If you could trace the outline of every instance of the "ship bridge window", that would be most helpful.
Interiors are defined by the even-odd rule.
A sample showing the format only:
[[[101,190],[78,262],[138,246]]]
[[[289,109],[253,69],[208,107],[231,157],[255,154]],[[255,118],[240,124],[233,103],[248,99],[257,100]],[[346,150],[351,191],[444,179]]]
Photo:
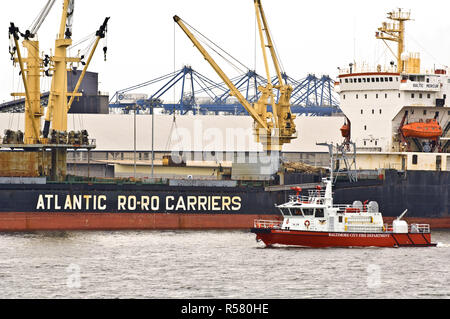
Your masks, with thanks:
[[[375,82],[375,78],[371,78],[372,82]]]
[[[413,165],[417,165],[418,163],[418,155],[413,155],[412,158],[412,163]]]
[[[303,208],[302,210],[304,215],[306,216],[310,216],[314,215],[314,209],[310,208]]]
[[[294,209],[292,213],[294,215],[298,215],[296,216],[302,215],[301,209]]]
[[[384,82],[384,78],[380,78],[380,82]]]
[[[380,82],[380,78],[377,77],[376,80],[376,82]]]
[[[319,218],[323,218],[324,216],[324,209],[320,208],[321,209],[316,209],[315,213],[315,217]]]
[[[409,78],[409,80],[416,82],[424,82],[425,80],[425,76],[421,75],[410,75]]]
[[[346,80],[345,78],[345,83],[349,83],[347,78]]]
[[[292,215],[290,211],[290,209],[286,208],[280,208],[280,210],[284,217],[285,215],[290,216]]]
[[[392,82],[393,82],[393,77],[389,77],[389,81]]]
[[[358,83],[361,83],[362,82],[361,78],[358,78]]]

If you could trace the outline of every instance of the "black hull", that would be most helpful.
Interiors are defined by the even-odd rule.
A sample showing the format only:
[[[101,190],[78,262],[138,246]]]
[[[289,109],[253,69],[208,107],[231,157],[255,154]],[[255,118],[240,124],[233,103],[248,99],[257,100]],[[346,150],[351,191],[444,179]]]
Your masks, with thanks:
[[[196,215],[227,215],[230,220],[243,215],[262,215],[279,219],[280,214],[275,205],[284,203],[295,191],[265,191],[264,187],[199,187],[138,184],[89,184],[85,183],[63,184],[33,184],[0,184],[0,214],[7,214],[11,219],[11,213],[42,214],[103,214],[135,214]],[[338,181],[334,188],[334,204],[351,204],[356,200],[363,202],[367,200],[378,202],[384,217],[396,217],[408,208],[407,218],[423,221],[429,219],[442,220],[440,229],[450,227],[450,211],[449,194],[450,172],[421,172],[411,171],[404,173],[393,171],[386,171],[383,178],[364,180],[354,183]],[[320,180],[320,176],[307,176],[309,182]]]

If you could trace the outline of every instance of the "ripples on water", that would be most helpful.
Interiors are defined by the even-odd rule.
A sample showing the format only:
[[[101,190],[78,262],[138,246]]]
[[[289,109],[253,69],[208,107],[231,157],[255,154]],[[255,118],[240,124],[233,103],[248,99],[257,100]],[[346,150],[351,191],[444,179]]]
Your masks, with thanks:
[[[320,249],[296,248],[264,248],[262,243],[256,243],[254,234],[243,231],[139,231],[133,232],[70,232],[15,234],[0,234],[0,297],[7,298],[237,298],[450,298],[450,279],[448,263],[450,259],[450,231],[434,231],[432,237],[433,241],[440,243],[438,248],[336,248]]]

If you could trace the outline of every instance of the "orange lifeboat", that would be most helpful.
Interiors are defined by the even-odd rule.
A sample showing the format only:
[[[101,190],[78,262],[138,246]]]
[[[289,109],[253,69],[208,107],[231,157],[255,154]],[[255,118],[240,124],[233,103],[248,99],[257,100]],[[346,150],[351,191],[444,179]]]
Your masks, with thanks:
[[[405,137],[422,138],[435,139],[439,138],[443,133],[442,129],[436,119],[429,119],[424,122],[416,122],[404,125],[401,130]]]
[[[341,129],[340,128],[343,137],[346,138],[350,137],[350,125],[346,123],[346,124],[343,125]]]

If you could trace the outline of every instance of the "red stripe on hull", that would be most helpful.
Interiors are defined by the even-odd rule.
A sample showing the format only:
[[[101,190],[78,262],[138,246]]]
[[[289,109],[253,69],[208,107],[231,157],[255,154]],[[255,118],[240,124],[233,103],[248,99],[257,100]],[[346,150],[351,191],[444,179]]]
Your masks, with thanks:
[[[187,229],[249,229],[253,227],[255,219],[281,219],[281,217],[270,215],[259,215],[251,214],[247,215],[207,214],[174,214],[152,213],[28,213],[13,212],[9,213],[0,213],[0,231],[4,232],[50,230],[135,230],[158,229],[164,230]]]
[[[296,246],[320,248],[329,247],[376,247],[427,246],[432,246],[430,234],[396,234],[376,233],[372,234],[362,233],[336,233],[314,232],[271,230],[270,232],[256,230],[257,239],[263,241],[268,247],[276,244],[292,246]]]

